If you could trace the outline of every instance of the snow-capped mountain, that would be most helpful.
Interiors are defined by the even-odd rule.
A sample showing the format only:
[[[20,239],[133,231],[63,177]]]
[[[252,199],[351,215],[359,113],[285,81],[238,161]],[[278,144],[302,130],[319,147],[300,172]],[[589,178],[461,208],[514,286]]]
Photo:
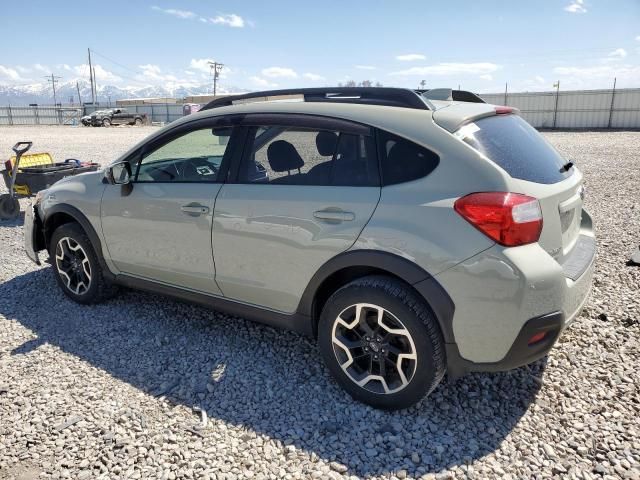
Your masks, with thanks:
[[[211,85],[177,85],[173,88],[151,85],[142,87],[103,85],[98,85],[97,100],[101,103],[127,98],[155,98],[159,97],[182,98],[188,96],[210,94],[212,90]],[[0,85],[0,105],[26,105],[32,103],[44,105],[53,104],[53,92],[50,84],[40,83],[25,85]],[[57,103],[68,104],[72,101],[77,104],[78,96],[75,80],[58,84],[56,89]],[[91,88],[89,82],[85,80],[77,80],[83,102],[91,102]],[[217,93],[235,93],[244,91],[237,88],[220,86]]]

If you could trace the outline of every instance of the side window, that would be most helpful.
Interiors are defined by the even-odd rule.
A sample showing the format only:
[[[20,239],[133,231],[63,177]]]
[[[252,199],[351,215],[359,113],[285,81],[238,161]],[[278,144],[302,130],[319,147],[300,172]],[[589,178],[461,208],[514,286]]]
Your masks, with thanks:
[[[429,175],[439,164],[439,158],[437,154],[425,148],[410,141],[384,131],[378,131],[379,153],[381,157],[382,179],[384,185],[391,185],[415,180]]]
[[[182,135],[143,155],[137,174],[136,181],[141,182],[215,182],[219,180],[220,167],[232,132],[232,128],[209,128],[195,130]]]
[[[249,128],[248,143],[240,168],[239,179],[240,183],[267,183],[291,185],[358,186],[379,185],[379,179],[375,147],[371,137],[342,133],[337,131],[306,129],[293,127],[273,126],[261,126]]]

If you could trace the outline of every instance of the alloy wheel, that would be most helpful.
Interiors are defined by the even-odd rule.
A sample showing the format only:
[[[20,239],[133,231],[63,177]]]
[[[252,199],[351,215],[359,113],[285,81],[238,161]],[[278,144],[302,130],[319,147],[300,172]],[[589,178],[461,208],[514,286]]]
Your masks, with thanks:
[[[340,366],[346,375],[359,386],[371,392],[379,394],[389,394],[398,392],[407,386],[415,374],[417,363],[417,353],[413,339],[404,324],[392,313],[384,308],[374,304],[358,303],[343,310],[334,321],[332,332],[333,351]]]
[[[73,238],[67,237],[63,237],[59,241],[56,247],[55,258],[57,271],[69,290],[77,295],[82,295],[87,292],[91,284],[92,275],[90,263],[86,252]]]

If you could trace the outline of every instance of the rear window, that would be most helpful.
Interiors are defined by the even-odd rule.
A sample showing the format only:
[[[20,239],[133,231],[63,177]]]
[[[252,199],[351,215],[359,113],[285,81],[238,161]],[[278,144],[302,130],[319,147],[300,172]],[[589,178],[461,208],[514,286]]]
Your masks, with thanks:
[[[519,116],[515,115],[495,115],[465,125],[454,134],[501,167],[513,178],[544,184],[553,184],[561,181],[572,175],[573,169],[566,172],[561,169],[567,162],[538,132]]]

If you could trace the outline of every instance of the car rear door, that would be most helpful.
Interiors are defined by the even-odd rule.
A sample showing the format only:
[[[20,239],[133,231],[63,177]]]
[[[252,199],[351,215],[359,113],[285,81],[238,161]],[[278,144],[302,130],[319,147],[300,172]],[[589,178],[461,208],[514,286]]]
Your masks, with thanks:
[[[351,247],[372,215],[380,197],[380,184],[375,145],[370,127],[340,120],[302,115],[248,115],[242,122],[245,138],[242,159],[235,166],[231,181],[225,184],[219,193],[214,212],[213,243],[217,282],[225,297],[291,314],[295,310],[305,288],[316,271],[328,260]]]
[[[211,237],[214,203],[226,175],[227,165],[233,153],[233,128],[212,130],[212,120],[206,119],[180,126],[148,144],[132,157],[134,178],[129,185],[108,185],[104,192],[101,207],[102,230],[110,258],[121,273],[170,285],[206,293],[221,294],[215,282],[215,268],[212,254]]]

